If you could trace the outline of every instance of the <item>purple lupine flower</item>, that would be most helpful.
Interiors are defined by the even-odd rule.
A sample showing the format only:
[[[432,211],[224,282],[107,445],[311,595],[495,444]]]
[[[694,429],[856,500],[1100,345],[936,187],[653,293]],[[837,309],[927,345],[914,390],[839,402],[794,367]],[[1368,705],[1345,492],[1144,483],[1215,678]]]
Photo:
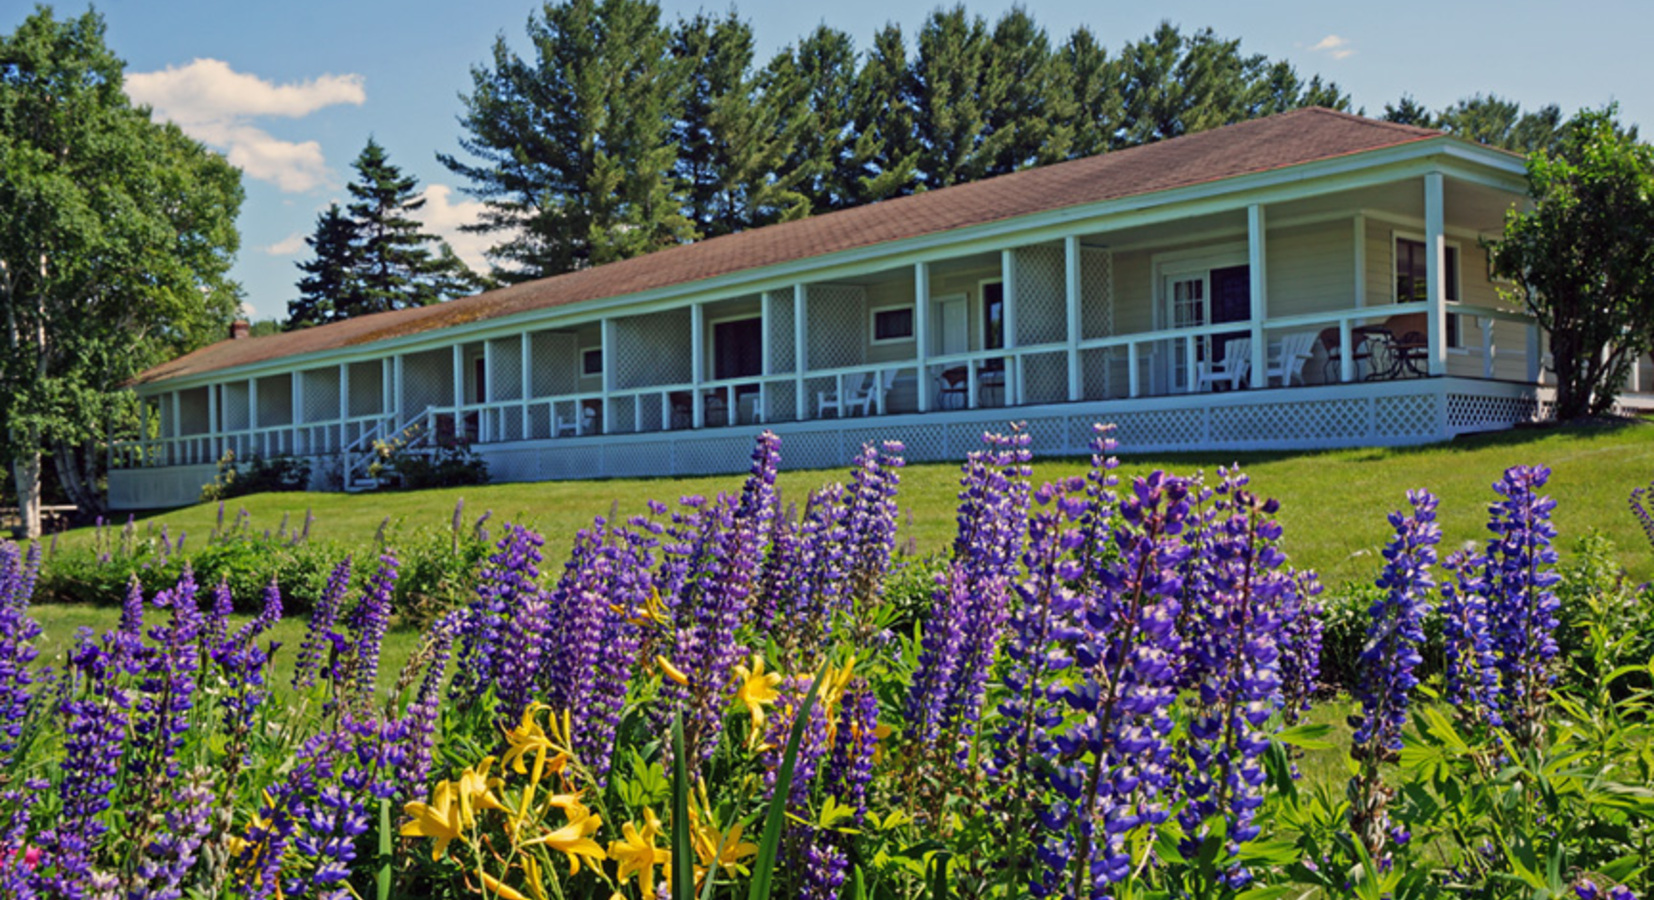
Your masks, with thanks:
[[[541,687],[547,672],[546,643],[554,634],[550,602],[538,584],[543,539],[539,534],[517,525],[509,525],[480,575],[477,592],[488,596],[477,609],[498,610],[497,643],[485,653],[482,645],[476,645],[477,663],[491,667],[492,672],[468,673],[467,678],[479,678],[478,689],[493,684],[498,699],[497,722],[507,728],[515,726],[529,703]],[[555,634],[560,643],[565,635]]]
[[[1488,562],[1480,555],[1460,551],[1448,556],[1443,567],[1454,578],[1441,584],[1446,700],[1459,710],[1460,717],[1469,722],[1484,721],[1495,726],[1502,723],[1498,663],[1488,616],[1485,574]]]
[[[882,596],[884,575],[889,568],[896,541],[898,509],[896,498],[899,487],[904,448],[900,442],[889,441],[883,444],[882,451],[866,443],[853,464],[847,516],[848,541],[850,545],[849,590],[859,619]]]
[[[135,874],[136,882],[126,894],[128,900],[179,900],[185,895],[182,886],[185,878],[194,866],[203,843],[211,832],[210,818],[214,802],[210,773],[198,769],[186,782],[175,801],[165,813],[166,829],[148,843],[141,853]]]
[[[1403,745],[1401,730],[1405,724],[1412,690],[1418,683],[1413,670],[1422,661],[1418,649],[1424,640],[1422,621],[1428,610],[1427,592],[1435,585],[1430,572],[1441,536],[1436,520],[1437,499],[1427,491],[1418,490],[1407,493],[1414,513],[1392,512],[1388,518],[1397,535],[1383,552],[1387,563],[1377,584],[1386,594],[1372,605],[1367,645],[1361,654],[1362,678],[1357,693],[1364,709],[1350,719],[1354,729],[1352,755],[1363,764],[1360,773],[1351,781],[1351,829],[1380,866],[1389,866],[1390,822],[1386,807],[1394,792],[1381,778],[1379,763],[1396,758]]]
[[[443,680],[447,672],[454,635],[459,629],[463,613],[455,610],[437,621],[428,635],[430,660],[413,701],[402,714],[408,735],[402,763],[397,776],[403,801],[422,799],[425,795],[431,767],[435,727],[440,711]]]
[[[120,631],[137,637],[142,633],[145,602],[141,583],[134,574],[129,580],[127,591],[123,599],[121,618],[118,626]]]
[[[1367,647],[1361,653],[1363,676],[1358,692],[1364,711],[1351,721],[1356,730],[1352,743],[1383,759],[1402,747],[1401,730],[1405,724],[1412,689],[1418,684],[1413,670],[1421,661],[1418,649],[1423,642],[1422,622],[1429,609],[1427,595],[1435,583],[1429,569],[1436,561],[1441,532],[1436,520],[1437,499],[1427,491],[1409,491],[1412,515],[1394,512],[1388,518],[1397,535],[1383,553],[1387,563],[1377,585],[1387,593],[1372,605]]]
[[[798,897],[802,900],[836,900],[843,885],[848,867],[848,853],[833,839],[835,835],[811,824],[796,825],[794,839],[799,847],[801,883]]]
[[[864,823],[867,809],[867,790],[872,778],[874,756],[877,744],[878,714],[877,699],[864,680],[858,677],[852,680],[841,701],[832,749],[825,778],[826,791],[841,804],[853,810],[851,824],[858,828]]]
[[[1557,504],[1552,497],[1538,495],[1550,476],[1549,468],[1520,466],[1509,468],[1493,487],[1504,499],[1492,505],[1488,528],[1496,536],[1489,541],[1486,553],[1487,564],[1488,614],[1498,660],[1507,724],[1524,747],[1537,742],[1544,704],[1552,681],[1551,663],[1559,650],[1554,636],[1559,602],[1551,588],[1561,579],[1554,569],[1558,556],[1552,544],[1557,532],[1549,517]]]
[[[1282,530],[1273,517],[1278,505],[1273,500],[1261,501],[1243,488],[1246,480],[1235,472],[1225,472],[1207,528],[1212,532],[1201,590],[1185,592],[1188,620],[1200,622],[1201,641],[1188,643],[1185,656],[1202,675],[1194,686],[1185,751],[1188,761],[1182,784],[1185,801],[1179,816],[1184,832],[1183,853],[1190,858],[1199,853],[1214,816],[1224,820],[1224,846],[1217,862],[1224,885],[1237,890],[1250,882],[1250,872],[1234,862],[1241,844],[1254,839],[1261,829],[1252,820],[1262,801],[1265,776],[1261,756],[1271,743],[1265,726],[1284,701],[1280,668],[1280,632],[1285,607],[1291,602],[1295,587],[1291,575],[1281,569],[1286,559],[1277,547]]]
[[[296,690],[302,690],[315,684],[318,673],[335,643],[334,627],[351,577],[352,558],[347,555],[332,570],[323,591],[312,608],[305,638],[300,647],[291,686]]]
[[[1628,500],[1629,507],[1650,544],[1654,544],[1654,515],[1648,508],[1644,501],[1654,492],[1654,481],[1649,486],[1636,488],[1631,491]]]
[[[1297,724],[1302,713],[1307,711],[1319,687],[1323,631],[1322,604],[1316,599],[1323,589],[1316,572],[1307,570],[1293,571],[1293,589],[1285,598],[1279,635],[1283,697],[1282,707],[1284,723],[1290,726]]]
[[[1109,557],[1096,561],[1082,623],[1086,635],[1074,645],[1078,674],[1063,698],[1079,719],[1054,739],[1057,755],[1048,761],[1050,787],[1062,798],[1041,812],[1041,825],[1057,834],[1040,848],[1039,857],[1047,869],[1030,889],[1041,897],[1066,889],[1062,881],[1074,875],[1073,894],[1088,897],[1129,875],[1131,859],[1124,845],[1125,834],[1142,826],[1157,827],[1169,815],[1161,796],[1170,780],[1168,739],[1173,724],[1166,711],[1176,696],[1176,663],[1184,652],[1175,626],[1181,611],[1182,569],[1190,548],[1179,538],[1190,511],[1188,481],[1157,472],[1134,481],[1132,493],[1122,501]]]
[[[747,651],[736,639],[736,631],[743,622],[762,556],[763,541],[775,513],[774,483],[780,460],[780,438],[767,430],[756,440],[751,469],[738,502],[723,498],[702,515],[705,554],[700,572],[686,580],[674,611],[678,625],[673,660],[692,679],[686,690],[669,680],[662,690],[663,710],[686,709],[686,743],[696,764],[709,759],[721,732],[722,716],[736,689],[728,674]]]
[[[962,468],[958,528],[951,564],[936,593],[908,700],[908,711],[914,737],[927,744],[944,735],[957,743],[959,760],[979,717],[982,697],[1007,615],[1011,581],[1027,525],[1029,458],[1027,433],[984,436],[989,449],[971,453]]]
[[[27,613],[33,586],[28,563],[20,563],[20,555],[15,543],[0,543],[0,770],[7,769],[33,705],[35,678],[29,668],[39,653],[34,643],[41,633],[40,625]]]
[[[392,598],[398,575],[399,561],[394,550],[387,550],[380,556],[380,565],[351,613],[347,625],[352,635],[350,695],[355,702],[370,704],[376,691],[380,653],[391,615]]]
[[[654,540],[650,532],[621,527],[610,533],[614,536],[605,546],[602,566],[608,590],[608,602],[599,609],[601,624],[598,636],[593,684],[573,739],[577,754],[584,760],[600,788],[606,785],[613,755],[615,737],[639,655],[643,623],[635,619],[636,611],[645,608],[654,591],[652,579]]]
[[[227,636],[228,623],[233,610],[233,600],[227,579],[221,579],[218,585],[213,592],[213,602],[204,618],[201,644],[204,651],[210,654],[224,643]]]
[[[1018,867],[1017,879],[1026,882],[1032,861],[1025,837],[1032,829],[1032,817],[1039,812],[1044,791],[1039,787],[1040,763],[1055,754],[1050,731],[1062,723],[1063,675],[1074,663],[1065,646],[1084,635],[1075,625],[1082,601],[1070,585],[1079,580],[1078,565],[1067,557],[1083,537],[1078,530],[1065,530],[1063,523],[1085,515],[1087,507],[1082,497],[1078,505],[1053,502],[1062,490],[1083,489],[1083,480],[1078,484],[1046,485],[1034,494],[1040,511],[1029,518],[1030,541],[1022,557],[1026,576],[1017,582],[1008,635],[996,673],[1003,697],[997,709],[1000,717],[986,767],[989,776],[1000,785],[995,799],[1005,817],[1003,833],[1009,844],[1007,863]]]
[[[0,896],[29,900],[36,896],[32,881],[33,871],[22,863],[29,849],[28,838],[34,807],[51,786],[46,781],[36,778],[26,778],[16,788],[0,791],[0,809],[5,812],[4,824],[0,826]]]
[[[607,522],[599,517],[591,529],[583,529],[576,535],[573,549],[562,576],[550,596],[549,609],[541,613],[542,624],[535,653],[543,655],[547,703],[560,714],[566,709],[573,716],[582,716],[595,685],[603,622],[610,603],[603,553],[607,532]],[[515,715],[520,717],[522,706],[517,707]]]
[[[765,737],[761,753],[764,789],[763,795],[767,801],[777,788],[776,781],[783,751],[811,685],[811,678],[801,675],[795,675],[784,679],[777,687],[778,699],[765,724]],[[830,715],[818,696],[817,701],[812,705],[797,750],[791,784],[787,786],[789,806],[801,808],[807,804],[809,791],[820,763],[827,753]]]
[[[193,709],[199,668],[202,619],[195,600],[196,586],[187,563],[180,580],[171,592],[163,591],[154,599],[157,608],[170,610],[168,623],[152,627],[148,633],[156,646],[139,650],[136,661],[141,667],[133,718],[133,736],[126,755],[128,770],[148,794],[158,794],[167,781],[179,775],[175,758],[189,726],[189,713]]]
[[[295,755],[295,764],[284,779],[268,788],[263,802],[247,827],[246,844],[236,862],[233,887],[241,890],[248,896],[264,900],[281,892],[284,887],[280,881],[282,866],[293,846],[299,823],[313,797],[336,778],[338,760],[350,747],[349,734],[341,729],[318,734],[307,739]]]
[[[844,606],[849,585],[849,568],[852,563],[844,486],[832,483],[809,495],[802,520],[795,527],[785,523],[777,527],[761,591],[768,596],[764,602],[775,609],[776,627],[760,626],[762,630],[776,634],[781,645],[783,659],[800,669],[812,669],[819,661],[819,652],[832,631],[834,615]]]
[[[117,673],[108,652],[83,629],[70,659],[67,682],[74,681],[80,688],[60,705],[65,724],[61,767],[63,775],[58,787],[60,809],[53,824],[39,835],[38,843],[52,864],[50,878],[36,887],[54,895],[79,896],[87,879],[92,875],[92,864],[107,828],[99,815],[110,807],[110,798],[119,774],[128,717],[114,680]]]

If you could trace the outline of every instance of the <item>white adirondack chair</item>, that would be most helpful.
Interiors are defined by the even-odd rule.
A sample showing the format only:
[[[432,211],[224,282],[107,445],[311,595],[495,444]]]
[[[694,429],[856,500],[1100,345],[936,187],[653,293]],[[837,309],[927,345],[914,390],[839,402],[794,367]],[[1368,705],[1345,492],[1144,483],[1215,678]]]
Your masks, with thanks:
[[[1277,347],[1272,347],[1271,359],[1267,363],[1267,375],[1270,380],[1280,379],[1282,386],[1289,386],[1295,381],[1300,384],[1304,384],[1303,371],[1306,363],[1313,358],[1313,349],[1318,336],[1315,332],[1301,332],[1285,335]]]
[[[1214,362],[1210,360],[1202,363],[1196,386],[1197,391],[1210,391],[1219,383],[1227,381],[1233,391],[1243,388],[1250,369],[1250,338],[1233,338],[1226,344],[1223,359]]]

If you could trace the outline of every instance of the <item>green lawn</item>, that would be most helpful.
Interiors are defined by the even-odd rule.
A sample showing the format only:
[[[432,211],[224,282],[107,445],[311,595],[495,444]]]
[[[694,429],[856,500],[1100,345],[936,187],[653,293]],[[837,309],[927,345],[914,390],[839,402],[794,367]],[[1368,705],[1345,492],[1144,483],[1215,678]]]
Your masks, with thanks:
[[[1127,477],[1158,468],[1184,473],[1240,462],[1250,472],[1256,492],[1280,499],[1286,549],[1297,566],[1317,569],[1329,585],[1375,577],[1380,564],[1376,554],[1387,537],[1386,513],[1404,504],[1407,488],[1425,487],[1441,495],[1445,547],[1484,539],[1486,504],[1495,497],[1489,487],[1507,465],[1544,463],[1555,470],[1550,490],[1560,500],[1556,516],[1564,550],[1589,527],[1608,534],[1618,546],[1622,562],[1635,580],[1654,579],[1654,555],[1625,505],[1629,491],[1654,479],[1654,425],[1525,429],[1416,448],[1343,450],[1317,453],[1126,455],[1120,472]],[[674,500],[680,495],[738,490],[740,476],[503,484],[412,493],[346,494],[264,494],[230,501],[229,512],[245,507],[257,528],[274,528],[284,515],[299,524],[309,508],[316,517],[312,538],[367,548],[383,519],[400,529],[448,523],[457,500],[464,499],[468,521],[491,509],[494,523],[522,521],[547,535],[547,560],[558,560],[576,530],[616,506],[623,515],[642,510],[646,499]],[[905,469],[901,497],[904,515],[902,540],[912,537],[921,553],[945,548],[953,535],[957,464],[922,464]],[[217,507],[205,504],[147,517],[155,522],[202,538],[212,529]],[[782,474],[779,483],[784,498],[801,502],[809,490],[843,475],[840,471],[799,471]],[[1040,480],[1083,472],[1085,459],[1036,460],[1035,475]],[[71,543],[87,539],[83,529],[64,536]]]

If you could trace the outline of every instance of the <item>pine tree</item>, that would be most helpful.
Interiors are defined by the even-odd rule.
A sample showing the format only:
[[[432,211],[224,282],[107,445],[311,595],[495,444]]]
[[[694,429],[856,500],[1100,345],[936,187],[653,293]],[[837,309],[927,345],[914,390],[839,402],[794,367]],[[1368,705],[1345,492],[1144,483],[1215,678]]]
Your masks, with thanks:
[[[789,46],[775,57],[760,76],[766,106],[773,111],[778,137],[788,149],[783,168],[809,203],[810,211],[819,213],[851,205],[851,190],[843,182],[851,150],[851,134],[855,117],[856,56],[850,35],[821,25],[794,46]]]
[[[1123,108],[1122,96],[1119,83],[1120,67],[1088,29],[1082,27],[1075,30],[1056,56],[1056,64],[1067,70],[1066,77],[1071,84],[1076,107],[1074,134],[1071,145],[1071,157],[1083,157],[1103,153],[1117,143]]]
[[[920,174],[927,187],[938,188],[982,178],[988,168],[979,151],[989,128],[989,115],[1001,100],[1001,85],[990,82],[990,39],[984,19],[969,16],[962,5],[946,10],[935,10],[921,29],[909,87],[921,149]]]
[[[473,183],[466,191],[486,202],[485,214],[473,230],[510,236],[490,250],[501,278],[513,282],[548,276],[653,250],[695,237],[675,174],[679,149],[670,136],[682,90],[683,69],[670,56],[670,33],[660,23],[658,6],[648,0],[572,0],[546,3],[527,25],[534,58],[517,57],[501,36],[494,46],[492,63],[472,68],[473,89],[464,102],[462,149],[479,162],[471,163],[443,153],[438,160]]]
[[[888,24],[877,33],[856,75],[853,104],[853,142],[843,160],[838,180],[841,203],[852,206],[910,193],[916,185],[920,156],[908,83],[909,71],[902,31],[898,25]]]
[[[1079,109],[1070,70],[1053,57],[1046,33],[1022,7],[1013,7],[997,21],[990,44],[987,82],[993,86],[997,100],[988,109],[987,136],[982,147],[983,173],[991,176],[1068,158],[1075,134],[1075,119]]]
[[[429,245],[440,239],[421,230],[421,223],[412,217],[426,202],[417,189],[418,181],[389,162],[384,148],[371,138],[353,165],[359,175],[347,188],[355,201],[347,207],[355,231],[352,265],[354,283],[345,303],[336,303],[335,312],[341,318],[431,304],[474,291],[477,278],[452,254],[433,253]]]
[[[314,254],[314,258],[297,264],[306,275],[298,282],[299,297],[288,304],[288,315],[285,327],[290,330],[322,324],[343,318],[341,310],[353,308],[360,303],[355,272],[355,251],[356,225],[335,202],[318,215],[315,232],[305,240]]]

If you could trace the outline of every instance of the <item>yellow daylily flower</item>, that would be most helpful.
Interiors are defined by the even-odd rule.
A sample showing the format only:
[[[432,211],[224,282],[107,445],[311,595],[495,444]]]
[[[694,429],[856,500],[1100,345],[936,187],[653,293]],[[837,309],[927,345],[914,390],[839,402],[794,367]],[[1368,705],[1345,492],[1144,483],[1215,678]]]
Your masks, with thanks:
[[[535,900],[548,900],[548,896],[544,886],[544,874],[537,859],[531,855],[526,855],[523,860],[526,882]]]
[[[543,844],[568,856],[571,876],[579,871],[582,856],[589,858],[587,865],[594,869],[600,869],[602,861],[607,858],[606,851],[589,837],[601,828],[601,816],[591,814],[585,806],[574,799],[565,801],[564,805],[570,821],[562,828],[526,842],[522,846]],[[553,800],[553,805],[559,805],[556,800],[577,796],[573,795],[563,795]]]
[[[507,731],[506,736],[510,746],[502,758],[502,766],[511,766],[517,774],[528,774],[525,758],[536,751],[543,753],[557,751],[557,747],[538,721],[539,712],[549,708],[545,704],[533,703],[524,709],[519,726]]]
[[[750,713],[754,738],[761,734],[766,720],[766,707],[774,704],[779,696],[777,687],[784,678],[779,672],[766,672],[764,660],[756,654],[752,657],[752,668],[739,664],[734,667],[737,681],[737,697]]]
[[[451,782],[445,780],[438,783],[433,789],[429,803],[414,801],[405,804],[404,810],[410,821],[403,823],[398,832],[403,836],[435,838],[432,855],[433,861],[438,860],[446,854],[449,843],[462,835],[465,825],[461,807],[454,804],[456,786]]]
[[[667,678],[682,686],[688,686],[689,682],[688,676],[664,656],[657,655],[655,662]]]
[[[641,627],[666,625],[670,620],[666,613],[666,609],[657,589],[652,591],[650,597],[645,601],[645,605],[629,611],[617,604],[611,604],[610,609],[614,612],[620,614],[629,614],[629,623]]]
[[[476,821],[476,809],[506,810],[506,808],[492,792],[492,787],[498,784],[498,780],[489,778],[488,774],[495,757],[489,756],[480,761],[477,765],[462,772],[458,783],[452,783],[454,795],[458,800],[460,821],[468,828]]]
[[[643,898],[655,897],[655,867],[666,865],[670,859],[670,851],[655,846],[658,821],[651,810],[646,810],[647,815],[645,827],[640,831],[634,822],[627,822],[622,827],[624,840],[611,842],[608,849],[609,857],[620,862],[616,880],[623,886],[634,874],[638,879]]]
[[[733,871],[745,875],[747,871],[741,860],[756,855],[758,848],[754,843],[741,841],[744,826],[738,822],[726,832],[720,832],[715,823],[703,824],[692,807],[691,812],[691,831],[692,843],[700,862],[699,868],[703,873],[715,865],[727,872]]]
[[[526,896],[485,872],[479,871],[478,874],[486,890],[483,891],[485,898],[490,890],[503,900],[530,900]]]

